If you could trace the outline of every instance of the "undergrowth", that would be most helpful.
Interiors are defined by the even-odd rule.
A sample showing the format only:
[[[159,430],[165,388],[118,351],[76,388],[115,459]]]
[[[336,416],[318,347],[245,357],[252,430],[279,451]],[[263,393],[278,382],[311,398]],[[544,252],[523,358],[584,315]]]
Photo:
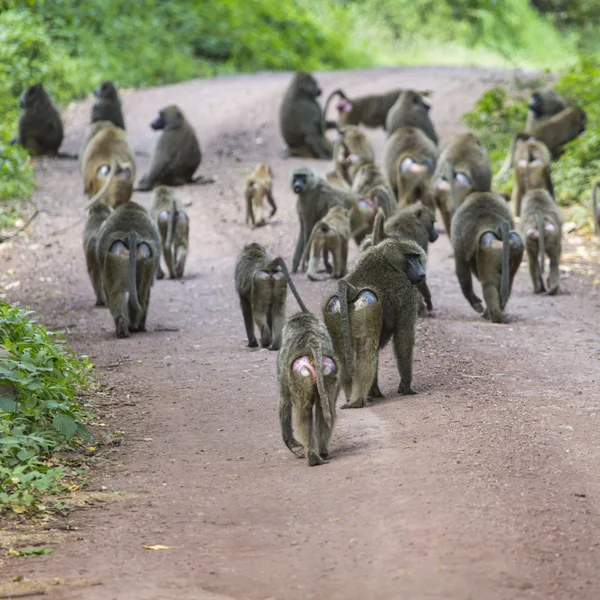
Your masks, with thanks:
[[[78,402],[78,395],[88,387],[88,370],[92,367],[85,356],[79,360],[58,334],[50,333],[35,322],[32,313],[12,307],[0,300],[0,510],[11,510],[16,513],[45,510],[44,497],[48,494],[73,489],[74,482],[81,474],[53,460],[51,454],[92,442],[84,423],[92,416],[87,409]]]

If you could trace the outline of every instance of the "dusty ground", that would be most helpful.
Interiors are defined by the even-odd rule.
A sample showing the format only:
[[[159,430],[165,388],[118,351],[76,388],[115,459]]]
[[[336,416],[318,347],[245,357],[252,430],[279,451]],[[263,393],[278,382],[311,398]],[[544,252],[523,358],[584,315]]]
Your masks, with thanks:
[[[267,600],[442,599],[446,600],[593,599],[600,598],[600,495],[599,290],[588,280],[563,272],[563,293],[555,298],[533,296],[524,263],[508,307],[510,325],[490,325],[473,312],[459,291],[445,234],[431,247],[428,275],[436,309],[435,318],[419,322],[414,366],[416,397],[396,396],[398,380],[390,347],[382,353],[380,383],[386,398],[365,409],[340,412],[329,465],[309,469],[283,446],[277,421],[276,354],[247,348],[232,275],[236,255],[244,243],[255,239],[290,260],[297,229],[293,198],[286,179],[291,168],[305,162],[325,174],[327,161],[281,160],[276,116],[279,99],[290,75],[266,74],[199,81],[124,95],[127,128],[136,149],[150,152],[157,137],[147,125],[160,107],[176,101],[197,128],[206,157],[200,171],[220,178],[214,186],[180,188],[180,196],[191,203],[191,251],[185,281],[158,281],[153,288],[148,333],[117,341],[108,310],[96,308],[81,249],[81,223],[61,239],[49,235],[78,218],[86,202],[75,162],[47,160],[38,167],[38,204],[53,211],[36,219],[31,238],[1,247],[2,285],[19,280],[7,293],[8,300],[35,308],[52,328],[67,331],[67,339],[79,353],[89,354],[113,397],[98,408],[108,429],[123,431],[121,447],[104,452],[91,476],[91,488],[121,501],[98,503],[88,511],[74,511],[66,520],[76,531],[62,534],[53,556],[1,559],[2,582],[17,576],[71,579],[75,585],[47,587],[47,598],[70,600],[191,600],[224,598]],[[320,75],[325,93],[341,84],[356,94],[402,86],[436,90],[431,113],[444,144],[463,128],[460,116],[487,86],[508,81],[505,72],[467,69],[406,68]],[[245,227],[241,193],[245,173],[264,158],[273,162],[279,211],[273,225],[254,232]],[[85,103],[66,111],[67,151],[78,148],[91,105]],[[333,282],[311,283],[299,275],[295,280],[309,306],[316,311]],[[370,132],[380,154],[384,133]],[[149,206],[152,195],[137,193],[133,199]],[[142,545],[169,545],[169,551],[147,551]],[[149,158],[139,158],[139,173],[145,172]],[[298,310],[290,296],[288,314]]]

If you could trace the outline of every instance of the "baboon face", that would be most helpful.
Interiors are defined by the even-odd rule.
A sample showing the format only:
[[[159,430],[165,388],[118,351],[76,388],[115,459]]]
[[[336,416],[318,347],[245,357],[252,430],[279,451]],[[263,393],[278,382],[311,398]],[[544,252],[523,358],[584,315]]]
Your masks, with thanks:
[[[529,109],[538,117],[544,114],[543,111],[543,104],[541,96],[539,92],[534,92],[531,97],[528,106]]]
[[[297,194],[301,194],[309,189],[313,186],[314,176],[311,170],[304,168],[299,168],[294,170],[293,170],[290,177],[292,190]]]
[[[110,81],[104,81],[95,88],[93,92],[97,98],[111,99],[115,99],[117,96],[117,91],[115,85]]]
[[[43,85],[38,83],[39,84],[34,84],[28,87],[22,95],[20,96],[19,103],[20,108],[25,109],[32,106],[38,98],[42,97],[46,93],[44,89]]]
[[[422,255],[416,254],[405,254],[404,256],[406,260],[406,267],[405,272],[409,281],[413,285],[417,285],[423,282],[426,276],[420,261]]]
[[[176,128],[181,125],[184,120],[183,114],[177,106],[172,105],[160,110],[159,114],[150,124],[151,128],[155,130],[161,130],[167,128],[171,129]]]
[[[428,207],[424,206],[420,203],[422,206],[418,208],[416,212],[416,216],[423,225],[428,235],[429,242],[432,243],[436,241],[439,237],[436,229],[435,228],[435,215]]]
[[[320,96],[322,92],[316,80],[309,73],[303,72],[298,72],[295,77],[296,77],[295,83],[298,90],[314,98]]]

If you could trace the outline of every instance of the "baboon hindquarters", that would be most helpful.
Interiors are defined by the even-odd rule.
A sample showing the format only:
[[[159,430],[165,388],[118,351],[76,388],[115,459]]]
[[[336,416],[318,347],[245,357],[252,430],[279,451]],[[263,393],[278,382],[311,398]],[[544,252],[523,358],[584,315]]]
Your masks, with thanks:
[[[261,346],[265,347],[269,346],[273,350],[278,350],[281,344],[281,336],[285,318],[285,308],[287,289],[287,283],[284,273],[278,270],[274,274],[259,269],[253,276],[251,295],[251,302],[254,320],[260,332]]]

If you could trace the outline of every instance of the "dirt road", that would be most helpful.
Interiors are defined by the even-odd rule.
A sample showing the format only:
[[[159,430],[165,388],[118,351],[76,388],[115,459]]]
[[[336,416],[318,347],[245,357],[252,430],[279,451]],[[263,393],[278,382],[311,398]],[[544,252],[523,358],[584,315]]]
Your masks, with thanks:
[[[181,199],[191,202],[191,251],[185,281],[158,281],[152,291],[148,333],[117,341],[109,311],[96,308],[80,244],[81,224],[60,239],[48,235],[72,222],[86,204],[76,163],[47,160],[38,168],[38,203],[54,212],[36,220],[31,239],[0,248],[4,284],[12,267],[21,286],[9,290],[8,301],[31,305],[54,330],[68,327],[67,340],[80,353],[89,354],[111,396],[100,409],[108,429],[123,431],[121,446],[104,451],[92,471],[90,487],[113,499],[66,518],[78,530],[64,535],[53,556],[3,560],[1,581],[17,576],[99,579],[101,586],[56,587],[44,597],[65,600],[194,600],[234,598],[238,600],[441,600],[600,599],[600,339],[598,286],[565,272],[559,297],[533,297],[525,263],[518,275],[508,309],[510,325],[491,325],[475,314],[459,292],[447,235],[431,246],[428,273],[436,317],[418,322],[413,383],[418,396],[397,397],[398,378],[390,347],[381,354],[380,386],[386,398],[363,410],[340,411],[329,465],[310,469],[283,446],[277,420],[276,353],[247,349],[232,276],[236,255],[243,244],[256,239],[290,260],[297,230],[293,195],[286,180],[291,167],[306,163],[325,174],[329,162],[278,158],[277,103],[290,75],[266,74],[199,81],[127,94],[124,103],[128,132],[136,149],[150,152],[157,137],[147,125],[160,107],[176,101],[198,130],[205,158],[200,172],[219,176],[216,185],[180,188]],[[443,144],[465,128],[459,118],[487,86],[509,80],[504,72],[451,68],[405,68],[319,75],[325,94],[340,84],[355,94],[401,86],[435,90],[431,112]],[[260,160],[272,161],[279,212],[274,224],[254,232],[245,226],[241,192],[244,175]],[[91,106],[85,103],[66,111],[66,150],[77,150]],[[308,306],[315,311],[334,282],[311,283],[299,275],[295,280]],[[379,157],[384,134],[370,132]],[[137,193],[133,198],[149,207],[152,195]],[[143,549],[142,544],[170,546],[162,552]],[[150,159],[141,157],[138,171],[143,174]],[[298,310],[290,294],[288,315]]]

